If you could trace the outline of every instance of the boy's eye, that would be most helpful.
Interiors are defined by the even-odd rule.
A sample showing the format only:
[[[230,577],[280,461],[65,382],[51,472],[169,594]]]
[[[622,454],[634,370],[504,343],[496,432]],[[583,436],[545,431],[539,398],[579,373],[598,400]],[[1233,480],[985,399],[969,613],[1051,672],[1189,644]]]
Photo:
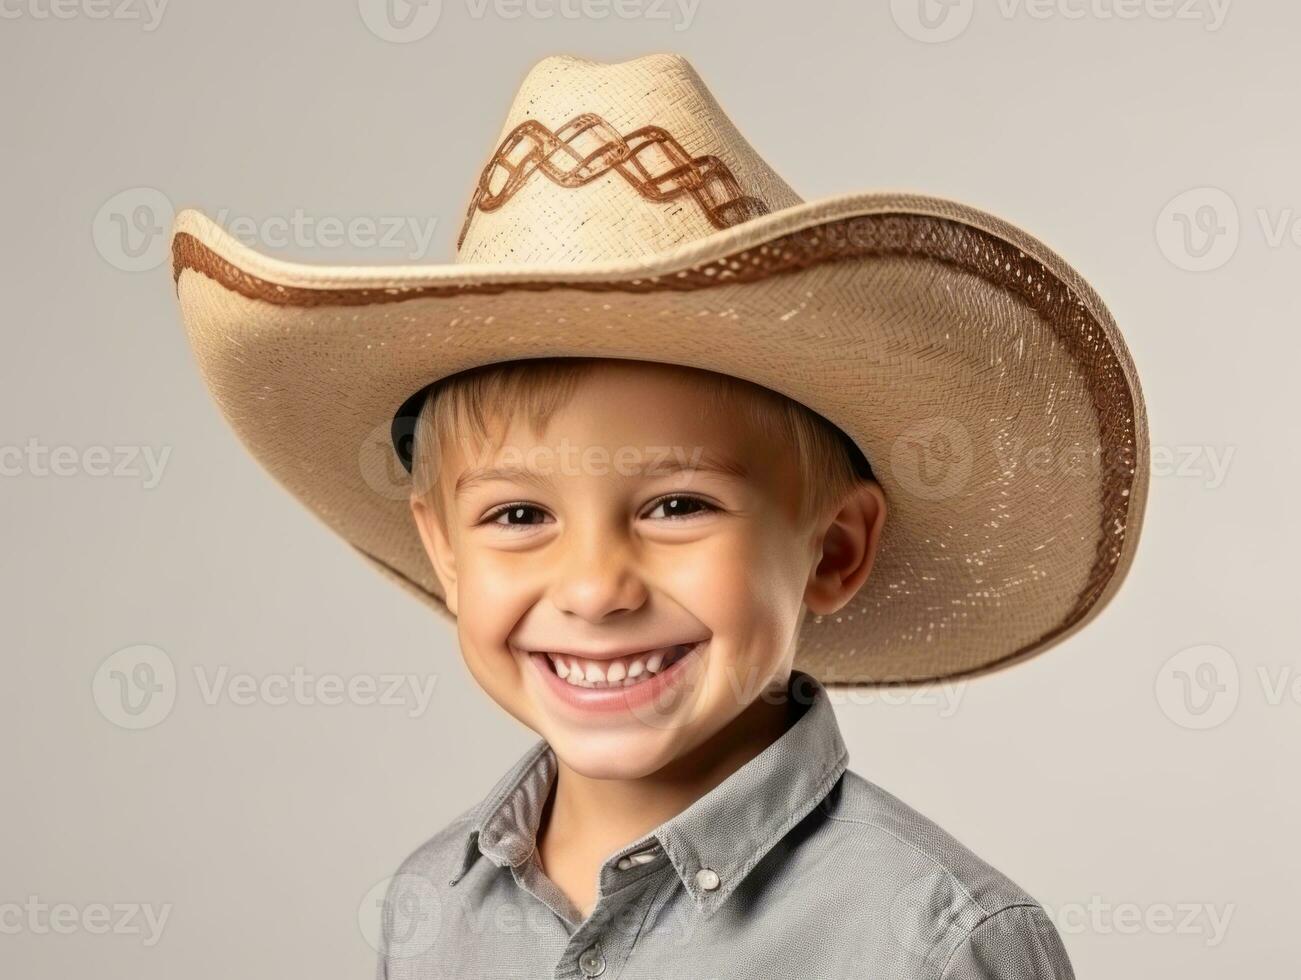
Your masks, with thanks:
[[[487,518],[485,522],[507,527],[517,527],[528,526],[542,521],[533,521],[528,518],[533,515],[545,516],[543,511],[534,505],[526,504],[510,504],[498,509]],[[506,520],[502,520],[503,516]]]
[[[690,517],[695,514],[714,510],[713,505],[698,497],[679,494],[660,498],[646,517],[652,519],[680,519]],[[501,527],[528,527],[545,521],[546,513],[536,505],[516,503],[500,507],[485,518],[485,522]]]
[[[715,509],[709,502],[697,497],[679,494],[660,498],[648,517],[653,517],[657,511],[663,511],[664,518],[671,519],[689,517],[696,513],[711,511]]]

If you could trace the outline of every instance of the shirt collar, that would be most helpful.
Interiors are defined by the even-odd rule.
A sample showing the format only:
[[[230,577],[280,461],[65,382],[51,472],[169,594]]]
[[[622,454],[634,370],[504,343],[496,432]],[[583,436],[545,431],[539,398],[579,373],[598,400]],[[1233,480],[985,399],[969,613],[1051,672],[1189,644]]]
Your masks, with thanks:
[[[606,864],[659,843],[700,912],[707,917],[720,907],[755,865],[805,816],[820,803],[847,767],[848,753],[826,690],[811,674],[793,668],[786,693],[805,709],[777,740],[686,809],[610,857]],[[541,814],[558,769],[553,749],[541,738],[498,782],[472,813],[463,835],[464,853],[450,884],[455,886],[482,853],[500,867],[521,865],[532,855]],[[715,873],[717,885],[709,874],[698,876],[703,869]]]

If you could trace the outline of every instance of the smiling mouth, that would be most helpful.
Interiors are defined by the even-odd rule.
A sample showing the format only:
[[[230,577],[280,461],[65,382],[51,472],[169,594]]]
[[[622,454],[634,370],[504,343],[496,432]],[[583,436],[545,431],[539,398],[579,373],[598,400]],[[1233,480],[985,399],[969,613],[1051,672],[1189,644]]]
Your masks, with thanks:
[[[552,673],[571,686],[590,689],[619,689],[637,686],[665,671],[704,643],[704,640],[689,644],[681,644],[610,660],[591,660],[567,654],[540,653]]]

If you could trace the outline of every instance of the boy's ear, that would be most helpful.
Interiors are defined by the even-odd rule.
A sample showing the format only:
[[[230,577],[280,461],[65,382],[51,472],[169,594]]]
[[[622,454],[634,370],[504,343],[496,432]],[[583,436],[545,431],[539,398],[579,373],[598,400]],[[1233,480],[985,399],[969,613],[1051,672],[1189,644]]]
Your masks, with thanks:
[[[457,615],[457,604],[455,556],[444,526],[434,509],[421,497],[413,493],[410,498],[411,512],[425,550],[443,590],[445,603],[453,616]]]
[[[886,502],[880,485],[875,480],[859,481],[847,497],[822,534],[820,552],[806,588],[805,604],[813,614],[825,615],[837,612],[851,600],[868,578],[878,549],[887,512]]]

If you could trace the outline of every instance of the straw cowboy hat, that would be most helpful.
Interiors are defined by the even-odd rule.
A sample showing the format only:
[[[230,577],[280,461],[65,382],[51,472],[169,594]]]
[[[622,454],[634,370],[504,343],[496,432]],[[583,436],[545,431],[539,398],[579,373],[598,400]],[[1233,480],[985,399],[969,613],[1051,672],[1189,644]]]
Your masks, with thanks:
[[[526,77],[472,194],[453,264],[348,268],[288,263],[254,252],[193,209],[178,214],[173,241],[174,275],[182,315],[202,376],[239,438],[274,477],[378,568],[450,618],[407,506],[410,426],[425,387],[456,372],[494,362],[552,356],[628,358],[684,365],[744,378],[800,402],[838,426],[865,454],[891,508],[874,571],[855,599],[836,615],[806,617],[794,663],[829,685],[916,683],[1001,669],[1059,642],[1090,620],[1114,594],[1132,561],[1146,498],[1149,454],[1145,412],[1135,369],[1112,318],[1092,288],[1054,252],[1020,229],[962,203],[909,193],[858,193],[805,203],[741,136],[688,63],[676,56],[650,56],[614,65],[557,56],[541,61]]]

